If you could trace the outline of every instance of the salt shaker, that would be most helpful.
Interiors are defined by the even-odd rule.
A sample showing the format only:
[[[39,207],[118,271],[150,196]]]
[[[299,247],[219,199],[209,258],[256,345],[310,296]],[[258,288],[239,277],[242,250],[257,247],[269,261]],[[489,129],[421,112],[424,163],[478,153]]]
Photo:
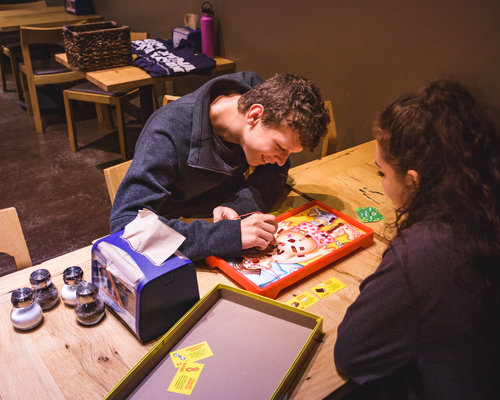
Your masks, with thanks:
[[[92,282],[82,281],[77,285],[77,300],[75,308],[76,316],[78,322],[84,325],[93,325],[98,323],[103,317],[105,313],[105,308],[103,300],[98,295],[98,289]]]
[[[34,328],[42,322],[43,318],[43,314],[42,309],[35,299],[33,292],[29,287],[23,287],[13,291],[11,297],[11,301],[13,305],[13,308],[10,314],[12,325],[19,330],[29,330]]]
[[[77,285],[82,281],[83,277],[83,270],[78,266],[70,266],[64,270],[63,275],[63,279],[65,284],[61,290],[61,297],[65,304],[69,306],[75,306],[77,301]]]
[[[49,310],[51,308],[56,305],[59,300],[58,291],[54,284],[51,281],[51,275],[47,269],[38,269],[31,273],[30,278],[30,282],[32,285],[35,300],[41,307],[43,311]]]

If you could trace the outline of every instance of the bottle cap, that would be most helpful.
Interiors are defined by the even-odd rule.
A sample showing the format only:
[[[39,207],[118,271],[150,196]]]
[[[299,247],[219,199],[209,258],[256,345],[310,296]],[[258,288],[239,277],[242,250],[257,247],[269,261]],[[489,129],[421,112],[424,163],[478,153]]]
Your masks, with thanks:
[[[14,307],[18,308],[22,308],[26,307],[30,305],[34,302],[34,297],[33,292],[30,288],[26,287],[22,287],[13,291],[11,297],[11,301]]]
[[[65,284],[73,285],[77,285],[78,284],[82,281],[83,277],[83,271],[81,267],[77,266],[71,266],[67,268],[66,268],[63,273],[63,279]]]
[[[213,16],[214,16],[214,13],[213,8],[210,2],[206,1],[204,2],[203,2],[201,7],[202,9],[202,14]]]
[[[43,288],[47,286],[47,282],[48,282],[51,276],[48,270],[46,269],[37,269],[30,274],[30,283],[33,285],[38,285],[39,288]]]
[[[96,298],[98,294],[98,289],[92,282],[82,281],[78,284],[77,289],[77,300],[82,303],[89,303],[93,302]]]

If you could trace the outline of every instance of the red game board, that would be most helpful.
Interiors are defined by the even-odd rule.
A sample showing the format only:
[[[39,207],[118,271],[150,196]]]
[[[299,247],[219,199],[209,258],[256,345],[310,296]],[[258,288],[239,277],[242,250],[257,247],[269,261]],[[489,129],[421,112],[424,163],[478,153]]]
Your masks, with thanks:
[[[318,201],[312,201],[302,206],[278,216],[278,229],[275,235],[275,243],[264,250],[245,250],[242,258],[227,260],[213,256],[206,259],[208,265],[219,268],[246,289],[252,292],[276,299],[280,290],[294,283],[340,258],[361,247],[368,248],[373,242],[373,230],[359,222],[345,215]]]

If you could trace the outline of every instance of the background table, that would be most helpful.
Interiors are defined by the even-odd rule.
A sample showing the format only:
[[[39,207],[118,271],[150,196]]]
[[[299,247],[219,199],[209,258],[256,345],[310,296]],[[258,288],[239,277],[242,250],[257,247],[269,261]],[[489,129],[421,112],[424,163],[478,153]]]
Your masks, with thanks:
[[[0,278],[0,335],[2,342],[0,349],[0,360],[4,366],[0,379],[2,398],[73,399],[101,399],[129,371],[155,343],[143,345],[110,311],[99,325],[92,327],[83,327],[76,323],[74,311],[62,304],[45,313],[43,324],[32,332],[20,333],[12,328],[9,318],[11,308],[10,291],[22,286],[29,286],[29,273],[38,268],[47,268],[52,274],[54,283],[60,291],[63,285],[62,273],[65,268],[72,265],[80,265],[84,270],[85,278],[90,279],[90,265],[91,247],[89,246],[35,266]],[[337,327],[344,315],[346,309],[357,297],[359,284],[365,277],[372,273],[378,264],[387,241],[376,238],[374,243],[370,248],[358,251],[330,265],[280,293],[278,300],[285,302],[332,277],[339,279],[346,287],[309,307],[308,311],[324,317],[323,336],[309,362],[295,382],[289,399],[322,399],[343,386],[347,380],[337,373],[333,360],[333,349],[336,338]],[[364,195],[367,190],[380,191],[380,180],[373,165],[375,145],[371,142],[292,169],[289,174],[295,187],[281,206],[285,208],[294,208],[306,203],[312,195],[338,210],[355,217],[352,212],[356,207],[375,204],[388,208],[388,200],[383,194],[377,195],[375,203]],[[236,286],[230,279],[216,269],[201,266],[196,269],[201,297],[218,282]],[[335,183],[339,187],[329,187]]]
[[[66,12],[64,6],[57,6],[53,7],[42,7],[22,9],[16,9],[0,11],[0,32],[18,31],[20,26],[25,25],[36,25],[38,26],[60,24],[70,24],[84,20],[91,21],[102,20],[102,16],[94,14],[88,15],[76,15]]]

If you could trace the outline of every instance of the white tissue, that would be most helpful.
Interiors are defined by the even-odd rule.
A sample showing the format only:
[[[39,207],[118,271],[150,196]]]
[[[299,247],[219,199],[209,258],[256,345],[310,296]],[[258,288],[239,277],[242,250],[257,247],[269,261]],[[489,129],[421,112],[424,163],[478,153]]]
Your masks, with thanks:
[[[138,215],[133,221],[126,225],[122,237],[129,242],[130,246],[136,251],[144,255],[155,265],[161,265],[177,250],[185,239],[185,237],[161,221],[156,214],[149,210],[144,209],[139,211]]]

